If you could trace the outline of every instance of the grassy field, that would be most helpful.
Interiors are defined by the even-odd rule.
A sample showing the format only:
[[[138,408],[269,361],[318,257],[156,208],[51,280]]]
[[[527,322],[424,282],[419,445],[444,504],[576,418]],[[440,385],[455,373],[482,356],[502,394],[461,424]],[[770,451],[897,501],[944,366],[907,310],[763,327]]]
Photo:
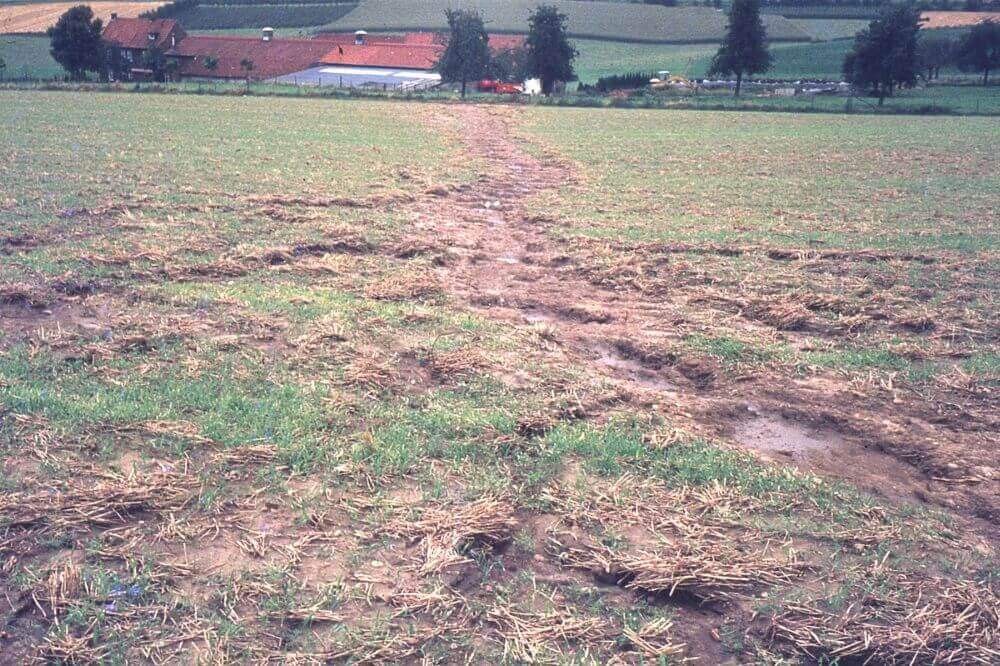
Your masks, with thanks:
[[[693,78],[705,77],[717,46],[713,44],[641,44],[600,40],[574,39],[579,54],[575,66],[580,81],[593,84],[599,77],[633,71],[652,72],[665,69]],[[774,63],[765,76],[776,78],[816,78],[840,80],[843,59],[852,47],[851,39],[814,43],[781,43],[770,45]],[[995,105],[997,91],[995,87],[983,89],[972,86],[953,93],[970,99],[981,98],[984,109]],[[977,79],[976,74],[965,74],[954,68],[946,68],[941,73],[947,79],[974,83]],[[905,95],[924,95],[924,91],[913,91]],[[927,96],[934,96],[934,92],[927,92]]]
[[[653,72],[664,69],[694,78],[705,76],[712,57],[719,48],[714,44],[647,44],[579,39],[574,41],[579,52],[576,68],[581,82],[592,83],[602,76],[631,71]],[[844,57],[851,47],[851,42],[846,40],[818,43],[772,44],[773,64],[767,75],[777,78],[811,77],[839,79],[841,66]]]
[[[862,19],[790,19],[793,23],[808,34],[813,40],[822,41],[853,38],[855,34],[869,25],[870,20]]]
[[[642,44],[601,40],[575,39],[573,42],[579,54],[574,66],[579,80],[584,83],[594,83],[600,77],[634,71],[653,72],[664,69],[694,77],[703,75],[709,61],[718,48],[716,44]]]
[[[0,200],[0,552],[0,613],[11,639],[0,644],[0,661],[205,662],[649,663],[681,660],[814,663],[840,656],[879,661],[992,660],[997,618],[995,392],[1000,375],[996,343],[996,124],[990,119],[861,118],[811,115],[624,111],[257,98],[0,91],[0,160],[10,166]]]
[[[0,56],[7,66],[0,76],[6,79],[15,78],[38,78],[47,79],[62,76],[64,72],[61,67],[49,54],[50,44],[48,37],[33,35],[0,35]]]

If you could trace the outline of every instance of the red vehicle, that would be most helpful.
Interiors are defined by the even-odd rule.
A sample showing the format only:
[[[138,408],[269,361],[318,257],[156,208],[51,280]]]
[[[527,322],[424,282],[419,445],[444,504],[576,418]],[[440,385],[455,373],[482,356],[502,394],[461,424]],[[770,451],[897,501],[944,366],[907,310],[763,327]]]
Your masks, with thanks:
[[[485,79],[478,82],[477,87],[480,92],[491,92],[497,94],[517,94],[522,92],[521,86],[517,84],[503,82],[489,79]]]

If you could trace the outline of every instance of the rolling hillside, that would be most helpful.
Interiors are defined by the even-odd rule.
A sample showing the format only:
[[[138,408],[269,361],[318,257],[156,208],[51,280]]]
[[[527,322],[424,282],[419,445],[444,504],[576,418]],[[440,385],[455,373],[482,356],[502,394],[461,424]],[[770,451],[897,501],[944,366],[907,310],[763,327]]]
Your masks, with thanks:
[[[553,0],[550,4],[555,5],[568,16],[571,36],[639,42],[681,43],[716,42],[722,38],[726,25],[726,17],[721,11],[702,7],[685,7],[667,8],[662,6],[564,0]],[[537,0],[365,0],[345,16],[323,27],[330,30],[350,30],[363,29],[371,31],[416,30],[446,30],[445,11],[448,7],[480,9],[490,32],[526,32],[529,13],[538,5]],[[769,14],[764,19],[771,41],[809,41],[810,34],[784,17]]]

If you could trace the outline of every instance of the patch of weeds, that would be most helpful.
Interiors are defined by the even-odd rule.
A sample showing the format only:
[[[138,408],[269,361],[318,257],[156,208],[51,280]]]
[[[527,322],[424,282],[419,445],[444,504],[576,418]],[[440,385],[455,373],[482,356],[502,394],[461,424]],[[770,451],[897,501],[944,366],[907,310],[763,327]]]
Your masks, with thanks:
[[[155,420],[189,420],[198,425],[203,435],[224,445],[237,446],[250,442],[275,445],[295,471],[306,471],[321,458],[323,437],[331,425],[321,405],[324,389],[282,381],[282,368],[270,368],[228,357],[205,359],[205,365],[198,374],[193,375],[170,365],[153,371],[124,362],[119,364],[120,372],[112,383],[79,367],[63,365],[57,372],[51,368],[52,358],[44,353],[29,358],[20,352],[0,358],[0,396],[13,411],[25,414],[39,414],[72,431],[90,424],[126,424]]]
[[[649,426],[637,419],[618,419],[600,427],[596,427],[588,423],[560,423],[547,433],[540,442],[544,458],[553,461],[561,461],[572,455],[580,456],[586,468],[604,476],[616,476],[638,464],[653,462],[660,454],[645,439]]]
[[[962,363],[962,369],[967,373],[983,381],[986,385],[995,387],[1000,386],[1000,354],[990,353],[978,353],[972,355]]]
[[[875,369],[901,371],[906,371],[913,367],[911,361],[891,350],[885,347],[865,348],[858,347],[831,351],[806,352],[803,357],[806,364],[836,369],[851,370],[862,370]]]
[[[712,337],[700,335],[691,335],[684,342],[696,350],[717,358],[724,363],[730,366],[752,363],[765,363],[778,357],[778,352],[773,349],[755,346],[728,336]]]
[[[223,481],[216,481],[211,479],[207,479],[203,485],[197,501],[200,509],[207,512],[213,512],[223,504],[225,500],[226,483]]]
[[[369,431],[351,446],[351,455],[355,461],[364,464],[374,476],[405,473],[416,467],[420,462],[429,458],[457,462],[468,460],[489,460],[493,451],[489,445],[489,433],[512,432],[514,425],[509,413],[500,407],[501,396],[481,394],[473,390],[471,395],[453,391],[437,391],[414,403],[393,404],[378,403],[367,416],[374,424]]]

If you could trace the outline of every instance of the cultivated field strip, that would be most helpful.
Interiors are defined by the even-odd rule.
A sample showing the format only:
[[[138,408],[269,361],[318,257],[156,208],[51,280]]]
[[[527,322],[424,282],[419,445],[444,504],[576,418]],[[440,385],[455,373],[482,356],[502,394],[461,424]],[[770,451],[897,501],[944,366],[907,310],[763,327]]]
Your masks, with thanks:
[[[635,4],[626,7],[614,2],[587,2],[557,0],[551,3],[568,16],[567,28],[571,36],[639,42],[682,43],[719,42],[725,32],[726,18],[722,13],[710,8],[688,6],[680,7]],[[477,0],[458,4],[444,0],[365,0],[339,20],[323,27],[332,30],[446,30],[445,10],[451,7],[466,6],[481,11],[490,32],[527,32],[527,19],[537,4],[529,0]],[[810,41],[809,34],[787,19],[776,15],[764,15],[763,19],[771,41]]]
[[[0,504],[0,611],[12,640],[0,644],[0,661],[393,663],[516,662],[646,663],[660,659],[815,661],[840,657],[893,663],[990,663],[996,660],[997,588],[989,576],[996,540],[988,509],[994,480],[969,467],[937,468],[936,449],[910,461],[911,443],[882,421],[922,409],[911,379],[876,368],[800,366],[791,355],[759,358],[707,334],[827,339],[832,354],[859,330],[925,338],[929,355],[939,353],[941,321],[910,320],[909,301],[852,311],[853,300],[815,302],[845,311],[828,320],[784,292],[765,300],[733,262],[747,262],[768,285],[796,287],[800,271],[858,268],[856,279],[883,280],[883,269],[946,272],[977,296],[992,269],[978,251],[838,245],[790,249],[771,238],[654,242],[633,232],[603,243],[595,227],[654,214],[666,226],[678,217],[650,207],[673,199],[610,198],[583,156],[540,137],[532,110],[478,106],[151,96],[19,93],[0,114],[19,131],[0,142],[0,158],[18,166],[0,202],[0,440],[5,498]],[[989,432],[989,366],[968,368],[964,385],[919,384],[925,402],[958,404],[963,419],[926,420],[927,436],[970,447]],[[970,331],[945,336],[968,358],[996,341],[980,335],[982,308],[970,300],[962,310],[944,302],[947,321]],[[679,114],[672,160],[703,122],[697,114]],[[587,151],[597,160],[617,148],[610,142]],[[138,123],[163,128],[156,136],[135,131]],[[873,434],[891,455],[865,446]],[[863,223],[845,209],[842,226]]]
[[[42,33],[56,23],[60,16],[78,3],[66,2],[51,3],[5,4],[0,5],[0,34],[33,33]],[[138,2],[110,2],[100,1],[87,3],[94,13],[95,17],[100,19],[106,24],[113,12],[123,17],[133,17],[167,3],[154,0]]]

